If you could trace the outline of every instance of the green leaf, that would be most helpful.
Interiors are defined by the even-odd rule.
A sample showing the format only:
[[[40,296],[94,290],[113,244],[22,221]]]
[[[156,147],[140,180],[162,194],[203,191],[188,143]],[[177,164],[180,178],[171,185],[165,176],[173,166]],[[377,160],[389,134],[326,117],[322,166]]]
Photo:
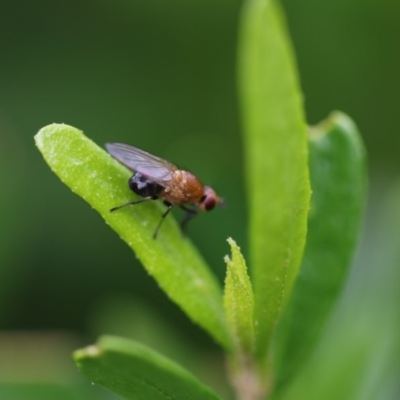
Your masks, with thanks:
[[[276,1],[260,0],[248,0],[241,21],[239,56],[239,78],[243,116],[249,203],[250,264],[252,268],[253,283],[255,302],[256,354],[260,362],[265,362],[270,346],[271,336],[289,296],[298,271],[305,241],[310,192],[308,174],[307,131],[303,113],[302,100],[295,70],[295,64],[290,43],[281,11]]]
[[[338,304],[315,350],[284,389],[278,398],[282,400],[316,399],[333,400],[399,400],[400,352],[400,315],[398,306],[400,302],[400,248],[399,244],[400,230],[400,180],[389,193],[382,192],[382,183],[377,184],[379,192],[370,211],[374,218],[368,218],[362,247],[357,262],[350,272],[348,281]]]
[[[239,352],[252,353],[254,342],[254,335],[253,310],[254,304],[252,288],[245,261],[241,253],[240,248],[233,239],[229,238],[228,242],[231,247],[232,257],[225,256],[225,260],[227,267],[227,273],[225,282],[224,299],[224,305],[228,323],[232,332],[235,344]]]
[[[199,400],[214,399],[219,399],[213,392],[180,366],[148,348],[135,342],[120,338],[109,336],[101,337],[97,344],[74,352],[74,360],[81,371],[92,381],[128,399],[164,400],[177,399]]]
[[[277,335],[278,345],[277,355],[280,365],[278,378],[282,383],[290,379],[301,368],[320,337],[332,309],[342,289],[352,258],[360,229],[360,221],[366,197],[366,175],[365,152],[358,130],[350,118],[343,113],[335,112],[325,121],[311,130],[310,141],[310,172],[313,194],[312,198],[307,241],[301,270],[288,307]]]
[[[40,130],[35,137],[36,143],[50,167],[71,190],[80,196],[99,212],[106,222],[134,251],[150,275],[152,275],[169,297],[181,307],[192,320],[204,328],[225,348],[230,348],[231,341],[224,317],[221,288],[205,262],[188,239],[183,238],[177,225],[173,218],[167,218],[157,239],[153,240],[152,235],[161,215],[162,210],[160,202],[149,202],[110,213],[110,208],[124,203],[135,197],[128,187],[127,182],[132,173],[116,161],[89,139],[84,136],[82,132],[70,126],[61,124],[52,124]]]

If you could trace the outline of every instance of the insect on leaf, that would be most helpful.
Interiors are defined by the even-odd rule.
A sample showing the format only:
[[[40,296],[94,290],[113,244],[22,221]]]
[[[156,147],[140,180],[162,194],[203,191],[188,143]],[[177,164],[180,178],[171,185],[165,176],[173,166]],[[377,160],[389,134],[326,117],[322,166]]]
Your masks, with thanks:
[[[225,321],[222,300],[222,291],[216,279],[203,259],[189,239],[183,239],[179,228],[173,218],[167,219],[157,240],[152,239],[153,232],[165,207],[157,202],[149,202],[133,207],[129,207],[111,214],[110,208],[133,199],[134,195],[129,189],[127,183],[132,173],[86,137],[78,129],[62,124],[52,124],[40,130],[35,139],[37,146],[50,167],[71,190],[87,201],[131,248],[149,273],[174,302],[195,322],[208,331],[211,336],[225,348],[231,348],[231,339]]]

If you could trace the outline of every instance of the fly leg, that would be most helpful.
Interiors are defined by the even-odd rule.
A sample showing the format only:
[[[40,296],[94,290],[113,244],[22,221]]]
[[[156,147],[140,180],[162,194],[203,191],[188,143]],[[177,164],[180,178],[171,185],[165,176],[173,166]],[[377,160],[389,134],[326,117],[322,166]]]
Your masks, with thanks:
[[[114,207],[110,209],[110,212],[112,212],[121,208],[123,208],[130,205],[133,205],[141,203],[145,201],[154,199],[154,198],[149,196],[138,200],[128,202],[119,206]]]
[[[194,209],[189,208],[184,206],[180,206],[180,208],[184,210],[186,213],[182,220],[181,221],[180,225],[181,229],[183,235],[185,235],[188,222],[195,217],[196,217],[197,213],[198,212]]]
[[[160,221],[157,226],[155,230],[153,235],[153,239],[156,239],[158,232],[165,218],[169,213],[171,210],[173,206],[173,205],[165,201],[164,200],[164,204],[168,207],[166,211],[162,214]]]

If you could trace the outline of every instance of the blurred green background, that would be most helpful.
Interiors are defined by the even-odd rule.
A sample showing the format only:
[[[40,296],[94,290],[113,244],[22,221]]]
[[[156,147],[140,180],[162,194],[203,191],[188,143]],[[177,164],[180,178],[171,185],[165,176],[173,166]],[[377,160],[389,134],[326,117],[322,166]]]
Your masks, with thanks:
[[[225,238],[232,236],[246,253],[246,198],[235,70],[236,47],[240,1],[236,0],[146,0],[30,2],[26,1],[0,1],[0,171],[1,192],[0,257],[0,383],[20,382],[67,383],[78,379],[68,355],[74,348],[90,343],[101,333],[112,333],[137,338],[151,344],[212,382],[221,363],[217,349],[206,335],[190,323],[175,305],[171,304],[124,244],[83,201],[69,191],[48,168],[33,143],[33,135],[43,126],[57,121],[79,127],[100,146],[108,141],[126,142],[145,149],[193,171],[205,182],[216,188],[227,201],[227,207],[202,216],[189,225],[190,235],[222,281],[224,274],[223,256],[229,251]],[[369,255],[387,252],[376,238],[381,217],[379,213],[399,175],[400,72],[400,1],[345,1],[285,0],[284,5],[297,56],[308,121],[314,124],[325,118],[331,110],[340,109],[352,116],[362,132],[368,150],[370,174],[370,197],[364,245],[353,272],[355,282],[367,282]],[[54,345],[53,359],[34,352]],[[392,271],[393,262],[382,262],[378,269]],[[216,370],[205,371],[200,366],[213,364]],[[31,365],[29,360],[40,358],[41,362]],[[19,349],[21,359],[9,349]],[[182,347],[185,340],[190,348]]]

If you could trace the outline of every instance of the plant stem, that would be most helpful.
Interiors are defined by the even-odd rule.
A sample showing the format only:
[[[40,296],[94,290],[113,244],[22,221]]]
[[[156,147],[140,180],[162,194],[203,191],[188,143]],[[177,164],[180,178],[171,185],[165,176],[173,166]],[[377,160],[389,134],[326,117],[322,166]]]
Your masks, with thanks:
[[[272,379],[270,374],[267,374],[261,377],[252,357],[247,354],[241,354],[230,359],[228,362],[228,374],[232,385],[235,390],[237,400],[264,400],[268,398],[272,385]]]

